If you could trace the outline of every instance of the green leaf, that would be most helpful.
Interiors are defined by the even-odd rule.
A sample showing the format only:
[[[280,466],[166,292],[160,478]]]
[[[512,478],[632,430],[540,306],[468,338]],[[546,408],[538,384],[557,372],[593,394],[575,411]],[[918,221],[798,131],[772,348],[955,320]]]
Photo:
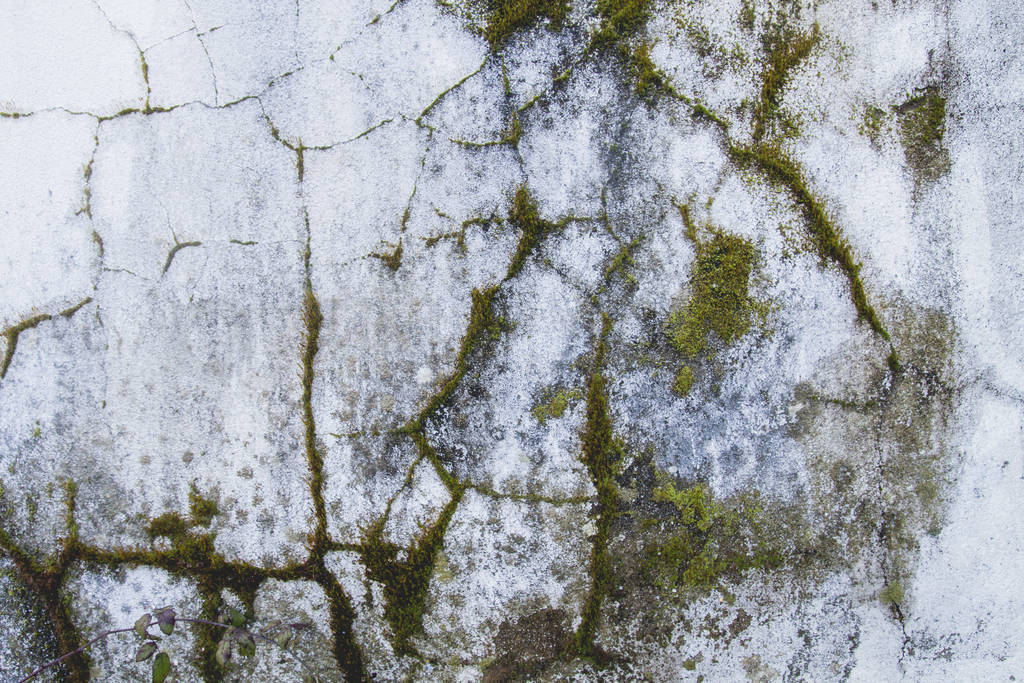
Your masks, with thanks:
[[[231,660],[232,655],[231,648],[231,640],[225,636],[218,644],[215,653],[216,662],[221,666],[225,666],[227,662]]]
[[[276,642],[279,647],[283,649],[286,649],[292,639],[293,634],[289,631],[284,631],[279,633],[276,639]]]
[[[154,660],[153,667],[152,683],[162,683],[167,677],[171,668],[171,664],[169,656],[166,652],[160,652]]]
[[[161,631],[166,635],[170,635],[173,631],[175,623],[176,614],[173,608],[169,607],[166,607],[154,612]]]
[[[135,661],[138,662],[144,661],[153,655],[157,649],[157,645],[150,641],[142,644],[139,648],[135,656]]]
[[[230,618],[231,624],[236,627],[240,627],[244,624],[246,620],[243,614],[233,607],[229,607],[228,611]]]
[[[254,638],[251,634],[242,630],[236,639],[238,644],[238,651],[242,656],[251,657],[255,655],[256,645]]]
[[[151,613],[146,613],[137,620],[134,625],[134,629],[137,635],[141,638],[145,638],[147,634],[146,632],[152,620]]]

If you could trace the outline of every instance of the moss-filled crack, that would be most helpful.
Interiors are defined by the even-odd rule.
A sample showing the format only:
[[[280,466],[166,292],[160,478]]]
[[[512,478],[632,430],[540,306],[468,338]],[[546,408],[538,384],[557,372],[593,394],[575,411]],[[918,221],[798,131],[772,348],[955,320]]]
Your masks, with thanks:
[[[405,550],[405,559],[399,560],[398,555],[401,548],[397,545],[383,540],[384,517],[370,527],[362,544],[361,551],[362,564],[367,568],[367,577],[383,586],[385,601],[384,613],[392,632],[395,651],[400,655],[417,655],[409,639],[421,631],[426,597],[437,554],[443,544],[445,533],[465,489],[461,486],[456,488],[434,525]]]
[[[888,341],[890,336],[867,297],[860,275],[861,264],[857,262],[849,245],[840,233],[822,202],[811,192],[798,165],[779,149],[761,144],[750,146],[730,144],[729,153],[736,164],[744,168],[755,168],[765,174],[768,179],[786,188],[791,194],[802,212],[819,255],[823,261],[831,262],[839,268],[847,278],[853,302],[859,316],[868,323],[872,330]]]
[[[44,322],[52,320],[54,315],[43,313],[25,319],[7,328],[3,332],[6,344],[3,358],[0,364],[0,380],[5,377],[13,359],[20,335],[27,330],[32,329]],[[92,301],[92,297],[88,297],[77,304],[57,314],[63,317],[70,318],[79,310]]]
[[[161,275],[166,274],[178,252],[184,248],[193,247],[199,247],[202,243],[198,241],[189,241],[187,242],[176,242],[169,251],[167,258],[161,272]]]
[[[782,95],[792,70],[809,55],[820,39],[819,25],[815,23],[809,33],[801,34],[782,26],[766,32],[763,42],[767,59],[764,71],[762,75],[760,97],[754,112],[752,137],[755,142],[761,142],[769,128],[779,116]]]
[[[616,450],[613,445],[613,428],[604,369],[608,335],[612,327],[612,319],[603,313],[602,326],[597,343],[586,395],[586,421],[581,437],[582,459],[597,493],[597,530],[592,539],[589,568],[591,586],[582,610],[582,621],[575,634],[572,645],[576,655],[601,660],[606,656],[594,642],[599,624],[601,606],[611,584],[612,574],[608,546],[611,525],[619,505],[615,475]]]

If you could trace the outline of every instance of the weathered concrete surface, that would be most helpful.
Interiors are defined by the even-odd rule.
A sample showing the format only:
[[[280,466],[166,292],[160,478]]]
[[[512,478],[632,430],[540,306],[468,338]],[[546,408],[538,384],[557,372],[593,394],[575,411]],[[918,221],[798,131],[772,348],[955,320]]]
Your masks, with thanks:
[[[161,642],[176,680],[777,680],[1007,680],[1021,672],[1024,620],[1018,585],[1024,558],[1024,192],[1023,5],[1017,0],[841,1],[762,0],[514,2],[391,0],[369,3],[64,0],[41,4],[0,2],[0,533],[0,679],[15,680],[100,633],[170,604],[182,618],[230,622],[269,639],[295,632],[286,650],[260,639],[250,661],[235,630],[231,662],[216,659],[227,625],[181,623]],[[136,680],[149,676],[135,633],[117,633],[41,677],[47,680]]]

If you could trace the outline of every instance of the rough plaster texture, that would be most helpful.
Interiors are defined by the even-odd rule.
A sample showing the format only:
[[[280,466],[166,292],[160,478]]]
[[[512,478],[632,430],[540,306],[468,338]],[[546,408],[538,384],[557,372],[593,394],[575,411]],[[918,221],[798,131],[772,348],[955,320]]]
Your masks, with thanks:
[[[286,652],[260,641],[255,658],[215,662],[220,627],[181,623],[165,641],[174,680],[812,680],[1013,680],[1024,667],[1024,609],[1018,585],[1024,563],[1024,98],[1024,7],[1019,0],[576,0],[558,17],[559,2],[90,0],[31,3],[0,0],[0,573],[0,680],[15,680],[104,630],[129,627],[140,614],[171,604],[182,616],[213,620],[231,606],[255,633],[275,620],[307,624]],[[672,320],[696,308],[701,258],[715,234],[745,240],[754,254],[738,310],[751,320],[734,340],[708,335],[706,351],[689,358],[671,343]],[[45,680],[141,680],[150,663],[135,664],[136,635],[117,633],[40,677]],[[703,491],[720,509],[737,511],[741,532],[669,504],[666,491]],[[695,581],[696,557],[744,558]],[[817,209],[850,259],[822,247]],[[679,548],[680,528],[695,533],[705,554]],[[519,10],[521,23],[496,39],[493,27]],[[675,383],[684,364],[693,385]]]

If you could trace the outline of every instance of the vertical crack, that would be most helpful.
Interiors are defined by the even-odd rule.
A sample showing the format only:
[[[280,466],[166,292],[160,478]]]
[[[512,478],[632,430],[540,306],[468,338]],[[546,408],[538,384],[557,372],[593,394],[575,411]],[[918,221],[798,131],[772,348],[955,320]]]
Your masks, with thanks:
[[[315,526],[309,541],[310,556],[308,564],[312,577],[324,591],[329,603],[330,625],[334,643],[334,656],[346,679],[350,681],[361,681],[366,679],[361,650],[355,636],[354,624],[356,615],[350,599],[336,578],[326,567],[324,558],[331,546],[327,525],[327,516],[324,495],[324,465],[323,456],[316,442],[316,429],[312,403],[315,357],[319,348],[319,337],[323,318],[319,303],[313,291],[311,252],[311,228],[308,211],[303,205],[303,216],[306,232],[306,241],[303,253],[304,274],[303,321],[305,329],[302,352],[302,406],[305,448],[309,475],[309,485],[315,520]],[[295,150],[297,157],[296,164],[300,195],[304,175],[303,152],[305,148],[300,144]]]
[[[576,654],[601,660],[606,657],[594,642],[600,619],[600,609],[611,582],[612,575],[607,547],[612,520],[618,508],[617,488],[613,479],[614,469],[612,442],[613,434],[604,369],[607,338],[611,330],[612,321],[606,314],[602,314],[602,328],[598,338],[593,367],[586,395],[586,422],[581,436],[582,458],[597,493],[597,531],[592,541],[590,562],[591,588],[582,612],[582,620],[572,643]]]

